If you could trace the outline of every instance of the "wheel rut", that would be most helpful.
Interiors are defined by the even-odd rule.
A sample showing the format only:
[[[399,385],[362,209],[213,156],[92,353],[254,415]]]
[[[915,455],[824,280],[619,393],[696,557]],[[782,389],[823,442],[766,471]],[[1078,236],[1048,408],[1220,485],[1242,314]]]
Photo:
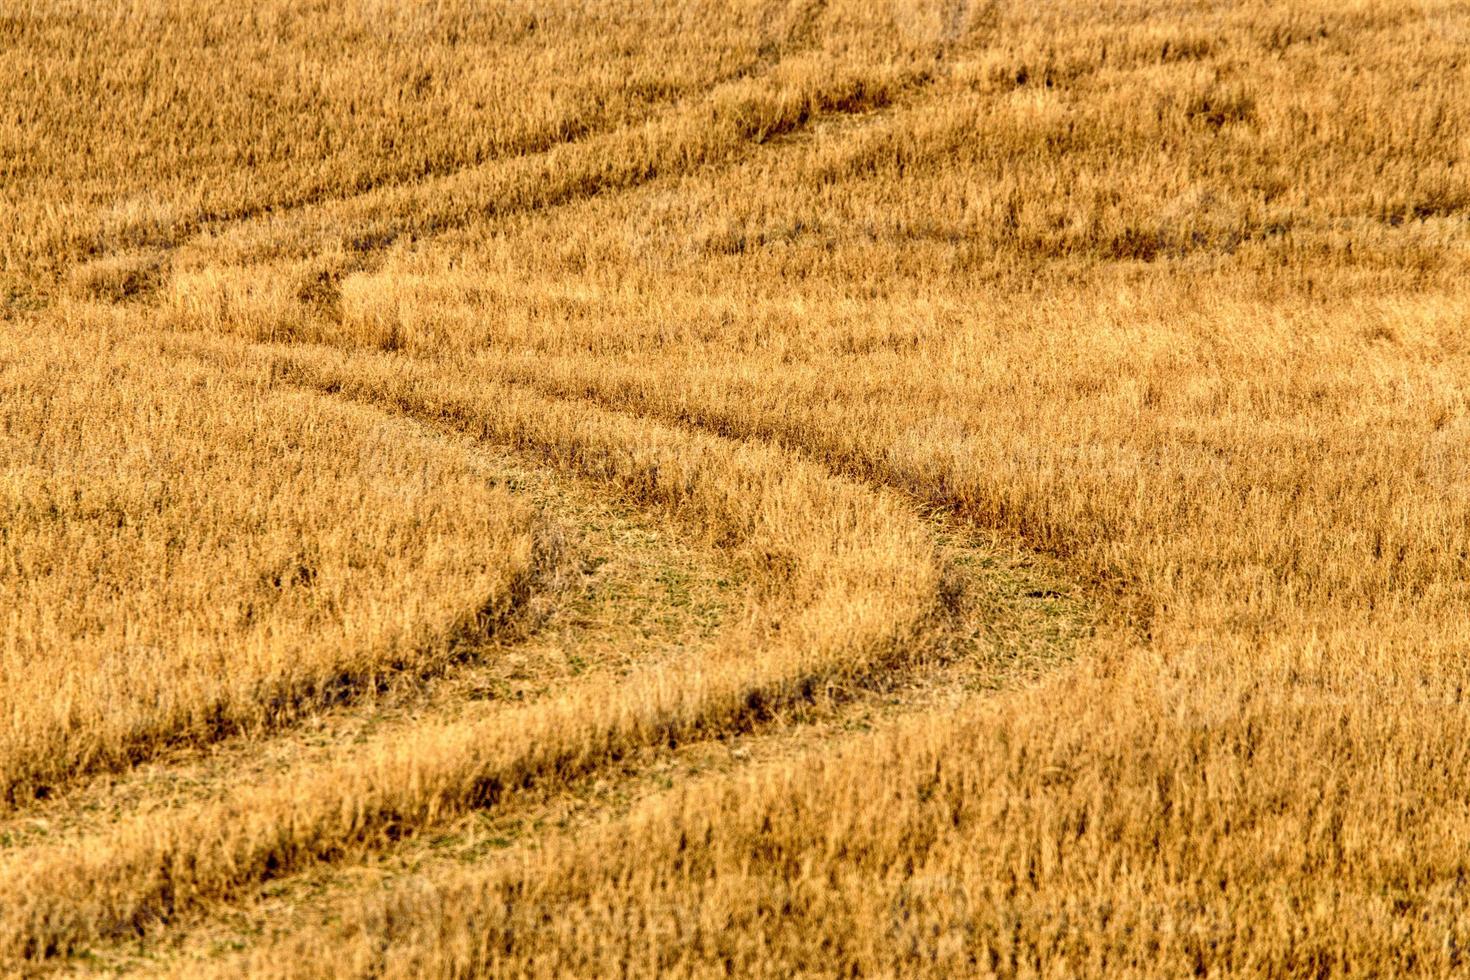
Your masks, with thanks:
[[[539,513],[547,557],[538,587],[527,595],[516,616],[440,672],[386,678],[375,688],[321,709],[280,730],[231,737],[208,745],[180,745],[126,771],[100,773],[60,788],[54,795],[0,816],[0,860],[11,850],[99,833],[118,821],[152,810],[170,809],[220,798],[233,786],[324,761],[349,746],[411,728],[427,716],[450,720],[533,700],[572,678],[593,673],[618,674],[635,664],[684,655],[712,639],[739,600],[740,577],[717,552],[695,547],[652,515],[625,504],[589,481],[551,472],[523,454],[466,444],[490,479],[530,498]]]
[[[1013,685],[1058,659],[1088,627],[1084,604],[1061,597],[1049,574],[1019,555],[1002,555],[958,525],[918,517],[902,499],[831,475],[775,446],[740,443],[560,400],[461,403],[423,378],[393,378],[401,359],[275,347],[241,351],[177,336],[159,339],[171,353],[225,359],[244,372],[267,371],[278,382],[376,405],[529,462],[531,471],[575,479],[658,519],[637,532],[659,539],[640,575],[614,586],[625,603],[631,582],[669,596],[663,628],[697,641],[665,645],[673,659],[640,661],[627,630],[647,627],[647,616],[627,616],[622,633],[581,629],[576,611],[566,615],[562,658],[535,654],[536,639],[558,634],[546,625],[518,648],[540,673],[468,669],[415,693],[345,711],[293,736],[281,753],[316,760],[304,766],[256,761],[256,789],[218,788],[251,746],[230,746],[217,757],[125,778],[29,820],[54,821],[20,837],[0,875],[32,884],[49,875],[26,913],[34,919],[75,899],[67,873],[112,880],[122,903],[66,922],[48,921],[18,953],[34,965],[65,953],[101,956],[119,940],[145,950],[210,929],[244,909],[325,880],[373,879],[383,865],[415,868],[416,853],[457,863],[500,849],[484,842],[517,839],[503,828],[565,826],[617,814],[622,801],[662,790],[674,776],[720,772],[767,751],[780,753],[916,710],[942,710],[946,700]],[[338,797],[359,809],[304,843],[273,844],[274,837],[196,846],[190,826],[216,825],[228,815],[296,808],[283,826],[295,826]],[[657,549],[699,539],[700,518],[746,531],[705,532],[715,550],[697,562],[707,600],[688,597]],[[831,556],[820,566],[775,544],[815,519]],[[625,662],[602,665],[603,679],[577,676],[597,643]],[[499,732],[520,731],[529,745],[484,751]],[[833,617],[850,622],[834,647],[802,639],[832,631]],[[539,745],[538,735],[555,743],[589,716],[591,727],[561,749]],[[630,456],[626,440],[636,433],[655,447]],[[412,787],[449,780],[418,804]],[[366,374],[333,376],[344,358]],[[138,809],[149,805],[168,815],[161,825]],[[819,499],[838,514],[815,518]]]

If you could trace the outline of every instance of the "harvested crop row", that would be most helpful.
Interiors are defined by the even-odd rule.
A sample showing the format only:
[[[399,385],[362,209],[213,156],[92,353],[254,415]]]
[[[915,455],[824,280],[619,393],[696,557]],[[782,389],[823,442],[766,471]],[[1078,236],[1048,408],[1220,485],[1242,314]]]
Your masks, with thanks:
[[[606,480],[644,503],[667,508],[740,556],[765,603],[756,634],[739,633],[700,659],[637,672],[621,682],[586,684],[557,697],[466,725],[426,725],[420,734],[369,747],[349,762],[243,790],[224,803],[128,822],[101,838],[18,855],[0,870],[0,890],[19,898],[0,912],[0,935],[8,955],[33,958],[54,955],[81,941],[147,925],[232,893],[242,886],[403,833],[529,785],[575,777],[642,745],[672,744],[741,729],[786,705],[822,696],[831,686],[858,683],[924,654],[926,633],[942,612],[940,576],[928,533],[898,500],[834,477],[773,448],[738,444],[459,378],[453,384],[386,357],[347,357],[332,351],[240,351],[217,345],[210,351],[229,367],[454,425],[477,436],[535,451],[556,463]]]
[[[410,423],[306,393],[262,390],[205,365],[162,359],[117,331],[35,326],[0,336],[0,607],[0,799],[13,802],[53,792],[56,783],[89,771],[127,766],[169,745],[276,726],[398,674],[438,670],[515,610],[536,575],[532,513]]]

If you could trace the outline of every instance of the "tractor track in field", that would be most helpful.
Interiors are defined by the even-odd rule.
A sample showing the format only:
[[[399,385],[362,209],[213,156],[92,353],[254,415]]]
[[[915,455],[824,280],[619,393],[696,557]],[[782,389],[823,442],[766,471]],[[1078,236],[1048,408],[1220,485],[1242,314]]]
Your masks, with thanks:
[[[540,515],[549,560],[537,589],[525,596],[515,618],[439,671],[386,677],[375,688],[356,692],[280,728],[227,737],[212,743],[178,745],[123,771],[105,771],[56,788],[50,797],[0,813],[0,859],[12,849],[98,831],[121,818],[154,807],[170,808],[219,797],[230,785],[330,756],[341,747],[412,725],[424,716],[451,717],[534,700],[561,682],[596,671],[626,671],[634,663],[676,656],[716,633],[739,589],[739,577],[714,554],[689,546],[641,512],[607,495],[589,481],[549,472],[522,455],[481,447],[472,448],[501,485],[531,498]]]
[[[660,139],[678,141],[723,111],[742,112],[742,100],[762,95],[758,86],[747,94],[741,88],[772,77],[785,65],[815,50],[819,37],[815,26],[826,0],[796,4],[795,25],[784,39],[711,81],[707,87],[648,103],[637,117],[613,124],[568,125],[518,151],[493,154],[486,159],[432,168],[416,174],[369,179],[347,194],[308,192],[286,201],[269,201],[217,216],[191,218],[161,238],[143,236],[140,230],[126,226],[98,235],[121,244],[106,244],[71,269],[77,290],[104,299],[147,297],[157,292],[177,269],[181,258],[190,269],[208,263],[224,242],[225,251],[244,249],[229,260],[252,262],[283,257],[307,258],[338,247],[348,253],[347,268],[323,269],[328,277],[371,266],[369,257],[404,238],[432,237],[475,223],[566,206],[607,193],[627,191],[672,173],[685,173],[702,164],[722,166],[741,159],[750,148],[798,134],[829,119],[887,109],[890,96],[865,94],[863,81],[812,94],[809,108],[771,123],[737,119],[735,141],[728,146],[690,147],[673,168],[650,162],[621,175],[605,173],[599,165],[561,187],[551,180],[549,189],[538,189],[569,154],[585,154],[593,161],[617,157],[609,152],[620,140],[658,151]],[[121,260],[137,261],[120,296],[107,294],[117,287],[113,278],[104,283],[100,295],[89,283],[88,269]],[[898,98],[925,87],[930,77],[923,72],[896,75]],[[498,193],[467,209],[457,203],[448,211],[431,207],[430,198],[456,202],[492,187]],[[333,219],[347,217],[349,226],[370,226],[371,230],[348,230]],[[734,106],[722,106],[721,95],[734,97]],[[227,244],[238,237],[246,240],[240,246]],[[377,211],[387,209],[386,225]]]
[[[438,867],[485,859],[520,842],[531,846],[538,835],[615,817],[632,801],[692,778],[715,778],[755,760],[798,751],[913,711],[940,710],[982,691],[1005,688],[1047,669],[1088,628],[1086,608],[1060,592],[1050,569],[1034,566],[1026,556],[1001,554],[961,526],[934,516],[926,521],[946,568],[950,607],[941,644],[884,669],[764,707],[733,727],[635,746],[568,778],[532,783],[515,793],[433,820],[334,859],[311,862],[239,887],[228,902],[178,906],[129,926],[58,943],[85,956],[50,960],[55,965],[155,966],[168,959],[236,948],[297,917],[282,910],[298,904],[314,915],[324,894],[346,901],[359,889]],[[688,532],[590,476],[572,473],[522,446],[509,449],[449,421],[419,413],[416,422],[481,441],[475,451],[490,454],[507,480],[526,486],[551,522],[569,536],[570,576],[553,584],[535,630],[428,683],[325,712],[306,725],[265,739],[235,739],[92,783],[0,823],[0,862],[22,863],[34,847],[46,852],[108,838],[114,828],[143,817],[216,804],[244,781],[279,781],[294,772],[416,730],[421,724],[515,709],[590,671],[616,678],[666,658],[695,657],[731,617],[741,590],[738,574],[719,553],[691,546]]]
[[[412,170],[366,175],[347,193],[336,193],[320,188],[309,188],[292,196],[256,202],[219,213],[189,215],[165,233],[147,233],[143,225],[127,224],[96,232],[97,246],[82,264],[114,259],[142,251],[160,260],[197,242],[258,221],[277,222],[316,208],[325,208],[438,181],[444,181],[499,165],[517,158],[544,155],[552,151],[653,122],[687,104],[699,102],[721,86],[767,76],[789,59],[812,50],[820,39],[815,27],[827,0],[804,0],[794,5],[788,30],[746,59],[707,80],[707,87],[678,92],[668,99],[652,99],[630,118],[620,121],[574,118],[565,119],[519,147],[504,147],[481,159],[426,165]],[[68,251],[61,242],[55,242],[52,250]]]
[[[616,819],[634,803],[691,781],[718,780],[758,762],[819,752],[843,739],[920,711],[945,711],[986,692],[1011,688],[1054,667],[1092,626],[1089,600],[1070,593],[1057,569],[1022,551],[1008,551],[888,480],[849,472],[765,432],[737,432],[699,417],[523,378],[506,383],[541,397],[551,414],[597,414],[627,427],[659,429],[670,446],[689,440],[702,451],[776,458],[915,518],[941,575],[933,617],[918,638],[849,672],[821,667],[789,679],[754,677],[738,704],[709,706],[710,718],[630,727],[626,745],[567,764],[553,760],[504,785],[498,776],[453,804],[354,830],[352,841],[238,872],[221,856],[228,884],[211,899],[178,892],[165,858],[162,882],[138,877],[141,898],[111,919],[74,925],[66,921],[65,886],[30,915],[37,932],[18,947],[25,970],[184,970],[324,918],[372,888],[389,888],[471,863],[508,859],[545,837]],[[515,616],[468,654],[428,676],[404,677],[353,695],[278,730],[169,751],[134,767],[66,785],[55,797],[0,815],[0,883],[24,880],[28,860],[68,874],[135,842],[152,819],[185,827],[191,814],[226,814],[281,793],[298,777],[318,783],[346,758],[368,760],[433,730],[470,730],[544,706],[552,718],[561,692],[603,683],[611,696],[659,685],[664,675],[700,677],[701,662],[740,629],[743,643],[764,644],[781,629],[763,623],[765,596],[747,587],[737,555],[637,483],[661,481],[658,465],[638,479],[612,477],[618,444],[567,449],[485,425],[429,399],[381,398],[305,370],[277,370],[313,347],[265,348],[164,332],[155,341],[169,355],[229,361],[250,372],[267,362],[271,383],[363,404],[467,445],[509,488],[530,494],[542,518],[547,566]],[[341,218],[356,229],[347,249],[358,269],[404,236],[432,235],[520,212],[513,206],[426,217],[405,207],[426,193],[423,183],[395,182],[352,195],[244,217],[228,224],[228,235],[260,225],[268,253],[317,255]],[[828,120],[882,116],[890,103],[840,93],[768,131],[753,129],[700,165],[736,164],[768,139],[784,141]],[[534,196],[520,210],[542,210],[631,189],[668,174],[657,168]],[[428,182],[441,191],[499,165],[532,172],[538,163],[516,157],[448,172]],[[196,236],[171,243],[164,268],[171,273]],[[921,76],[900,86],[905,100],[928,81]],[[583,146],[580,138],[547,149],[544,156]],[[362,232],[360,204],[378,231]],[[617,139],[622,128],[586,140]]]
[[[345,675],[332,685],[336,693],[327,700],[347,705],[361,700],[395,696],[387,687],[403,688],[406,682],[429,684],[438,676],[454,667],[452,663],[435,664],[416,678],[399,677],[383,679]],[[525,631],[527,622],[535,619],[536,612],[520,609],[521,605],[534,599],[543,584],[528,581],[509,609],[500,612],[486,630],[503,638],[490,637],[490,644],[500,647],[510,646],[504,638],[513,638]],[[666,423],[716,434],[721,433],[721,427],[701,424],[697,419],[648,412],[647,407],[617,403],[615,399],[590,398],[589,402],[634,415],[645,414]],[[225,724],[218,731],[193,741],[196,746],[235,737],[240,733]],[[573,400],[578,396],[557,390],[554,382],[543,383],[522,382],[548,396]],[[828,117],[847,118],[843,110],[802,121],[798,129],[817,124]],[[289,729],[301,711],[292,709],[284,712],[282,723],[271,728]],[[193,749],[182,741],[170,750],[176,757],[187,758]],[[135,765],[150,765],[155,749],[141,751],[134,761]],[[463,637],[463,643],[472,648],[485,642],[485,637],[476,635]],[[0,806],[0,834],[8,833],[3,819],[4,808]],[[66,792],[65,787],[47,787],[46,793]],[[558,572],[548,566],[541,572],[554,576]],[[474,654],[453,657],[454,660],[474,659]],[[301,311],[304,316],[316,313],[304,305]],[[293,697],[292,692],[283,692],[282,697]],[[770,443],[774,440],[758,437],[762,442]],[[43,313],[38,315],[37,322],[45,318]],[[103,782],[111,777],[103,772]],[[632,190],[636,185],[618,190]],[[12,829],[8,832],[14,837],[17,833]],[[89,778],[91,774],[81,774],[82,778]]]

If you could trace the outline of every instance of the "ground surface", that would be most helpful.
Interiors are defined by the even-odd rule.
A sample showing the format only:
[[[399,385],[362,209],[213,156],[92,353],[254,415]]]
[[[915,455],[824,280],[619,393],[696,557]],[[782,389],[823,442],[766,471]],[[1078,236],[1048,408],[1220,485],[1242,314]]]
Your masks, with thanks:
[[[1470,953],[1469,853],[1470,312],[1470,12],[1457,2],[1265,3],[723,0],[566,2],[40,3],[0,19],[0,677],[0,960],[7,972],[286,976],[1455,973]]]

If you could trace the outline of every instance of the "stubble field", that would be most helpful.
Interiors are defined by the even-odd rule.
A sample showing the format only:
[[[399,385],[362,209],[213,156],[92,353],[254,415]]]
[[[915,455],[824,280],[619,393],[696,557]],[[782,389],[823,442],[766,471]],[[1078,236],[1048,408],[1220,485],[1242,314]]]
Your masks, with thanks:
[[[320,976],[1456,974],[1470,963],[1470,12],[1460,0],[1246,1],[485,0],[21,1],[0,18],[0,973]]]

